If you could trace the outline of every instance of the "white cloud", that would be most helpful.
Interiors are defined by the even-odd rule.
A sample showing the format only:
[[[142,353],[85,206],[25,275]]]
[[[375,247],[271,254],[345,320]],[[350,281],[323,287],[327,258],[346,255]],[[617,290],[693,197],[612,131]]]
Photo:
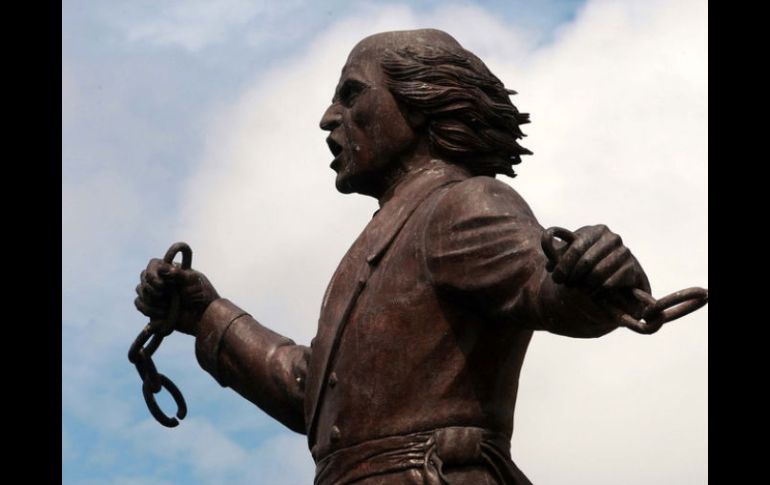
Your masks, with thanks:
[[[167,2],[156,17],[150,18],[130,27],[128,31],[128,39],[133,41],[142,40],[161,45],[178,45],[190,51],[196,51],[210,44],[224,41],[232,30],[246,23],[267,9],[267,2],[257,2],[246,0],[193,0],[181,2]]]
[[[315,465],[308,451],[306,437],[296,434],[281,434],[266,440],[262,445],[251,451],[249,463],[245,469],[239,483],[246,485],[257,483],[266,483],[278,485],[302,485],[312,483],[315,472]]]
[[[77,364],[74,356],[63,356],[62,367],[62,410],[84,423],[87,423],[94,428],[106,432],[113,433],[123,429],[130,424],[132,410],[144,404],[141,397],[141,381],[136,377],[131,376],[131,380],[136,379],[134,386],[123,387],[134,392],[127,399],[126,394],[116,392],[119,383],[125,386],[125,378],[131,374],[126,373],[118,376],[107,372],[108,364],[115,364],[115,357],[113,353],[111,362],[107,363],[107,358],[103,355],[78,356]],[[132,371],[126,362],[126,371]]]
[[[313,42],[306,53],[268,74],[213,120],[206,152],[188,186],[179,233],[196,251],[197,267],[208,273],[222,294],[241,304],[271,328],[305,343],[312,337],[324,288],[337,263],[376,207],[375,201],[358,196],[341,196],[334,191],[330,157],[317,123],[329,100],[348,50],[363,36],[379,31],[430,25],[445,29],[487,61],[494,73],[520,94],[513,99],[522,111],[533,113],[524,144],[536,152],[519,167],[520,177],[511,182],[529,202],[543,224],[573,228],[603,222],[618,232],[647,269],[656,296],[690,285],[707,286],[707,7],[705,2],[647,2],[593,1],[547,45],[534,50],[522,29],[506,25],[479,10],[463,7],[459,16],[450,6],[419,19],[406,7],[373,8],[364,15],[344,19]],[[513,445],[515,460],[536,483],[704,483],[707,478],[707,310],[703,310],[647,338],[620,330],[602,339],[587,341],[537,334],[523,369]]]
[[[235,485],[246,485],[256,483],[268,483],[278,485],[294,485],[313,482],[314,464],[308,452],[306,439],[299,434],[281,435],[268,438],[258,446],[248,449],[240,446],[206,419],[193,416],[187,419],[172,434],[149,419],[126,431],[135,446],[143,452],[164,460],[183,463],[201,483],[227,483]]]
[[[469,49],[486,62],[493,58],[506,59],[510,64],[519,65],[527,63],[529,53],[543,33],[531,30],[527,25],[518,25],[514,28],[501,22],[499,18],[484,9],[470,5],[459,5],[435,11],[432,15],[418,23],[420,27],[437,27],[453,35],[461,44]]]
[[[205,419],[194,416],[187,417],[183,424],[174,429],[174,433],[169,433],[167,429],[160,426],[152,419],[148,419],[133,427],[127,431],[137,446],[141,447],[143,451],[169,460],[182,461],[193,467],[194,473],[202,477],[223,477],[246,465],[247,452],[240,447]]]
[[[102,254],[105,260],[117,265],[121,258],[122,242],[128,239],[146,214],[145,209],[144,196],[139,188],[122,173],[118,170],[109,169],[85,171],[75,180],[67,180],[62,185],[62,251],[65,255],[63,280],[67,283],[64,288],[65,292],[93,287],[93,282],[103,280],[108,268],[86,264],[93,256],[93,250],[97,247],[106,254]]]

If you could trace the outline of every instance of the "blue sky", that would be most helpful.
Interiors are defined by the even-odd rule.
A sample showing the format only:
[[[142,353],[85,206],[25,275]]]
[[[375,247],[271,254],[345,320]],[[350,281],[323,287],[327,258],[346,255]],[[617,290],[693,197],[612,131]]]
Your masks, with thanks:
[[[276,1],[63,2],[62,37],[62,288],[62,443],[63,483],[115,485],[261,483],[282,485],[312,483],[313,467],[303,436],[287,431],[230,390],[221,388],[196,364],[191,337],[172,335],[155,355],[159,369],[177,383],[187,398],[190,417],[172,431],[153,422],[143,403],[138,376],[126,358],[126,349],[146,321],[132,305],[139,272],[174,241],[187,240],[194,250],[193,265],[210,276],[220,293],[247,309],[264,324],[304,344],[312,339],[323,290],[337,263],[376,207],[374,199],[336,194],[323,133],[316,127],[349,49],[363,36],[384,30],[433,26],[446,30],[481,57],[517,95],[513,101],[533,118],[524,144],[536,153],[521,165],[513,184],[529,202],[543,225],[579,226],[604,222],[621,235],[648,271],[656,296],[689,286],[707,286],[707,8],[705,2],[558,1],[418,2]],[[647,339],[619,331],[599,340],[577,341],[545,334],[535,336],[522,376],[513,445],[514,458],[535,483],[704,483],[707,476],[707,309]],[[161,397],[163,409],[174,409],[166,396]],[[557,470],[552,464],[553,453],[562,460]]]

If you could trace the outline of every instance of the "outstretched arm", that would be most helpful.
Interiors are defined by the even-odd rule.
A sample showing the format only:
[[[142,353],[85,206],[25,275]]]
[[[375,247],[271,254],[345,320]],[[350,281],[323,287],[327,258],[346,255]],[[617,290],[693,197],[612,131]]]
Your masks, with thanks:
[[[547,266],[548,261],[541,247],[542,228],[523,199],[509,186],[492,178],[476,177],[455,185],[438,200],[426,230],[425,239],[428,266],[436,286],[458,301],[466,302],[491,320],[573,337],[587,338],[602,336],[619,326],[618,314],[605,305],[604,300],[609,294],[616,300],[622,300],[625,286],[650,287],[641,268],[616,235],[603,226],[591,226],[575,231],[579,238],[562,257],[553,277]],[[634,301],[615,301],[631,313],[639,313]]]
[[[304,434],[305,428],[303,409],[305,379],[310,349],[282,336],[263,326],[244,311],[226,299],[220,298],[213,286],[203,274],[193,270],[182,270],[155,258],[142,273],[140,284],[137,288],[136,307],[147,316],[162,318],[167,312],[171,291],[179,291],[181,297],[179,321],[175,329],[196,337],[196,356],[200,365],[214,377],[221,386],[230,387],[292,430]]]
[[[244,311],[226,299],[218,299],[211,303],[202,316],[196,340],[196,355],[201,366],[206,370],[223,386],[232,388],[276,419],[294,431],[305,434],[305,427],[303,411],[304,385],[310,351],[309,347],[299,345],[263,326]]]

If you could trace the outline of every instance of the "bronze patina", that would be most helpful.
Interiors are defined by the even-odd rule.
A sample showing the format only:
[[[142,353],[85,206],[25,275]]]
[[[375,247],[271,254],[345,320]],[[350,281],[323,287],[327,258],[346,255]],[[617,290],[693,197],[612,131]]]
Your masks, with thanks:
[[[194,336],[197,361],[223,386],[230,387],[295,432],[307,435],[309,449],[316,463],[315,484],[530,484],[509,456],[520,369],[534,330],[581,338],[600,337],[622,326],[644,334],[707,303],[708,291],[693,287],[655,301],[646,273],[618,235],[603,225],[586,226],[573,231],[558,228],[544,229],[516,190],[494,178],[498,174],[514,176],[513,168],[529,151],[517,143],[529,118],[510,102],[511,93],[481,60],[444,32],[429,29],[381,33],[365,38],[350,52],[332,101],[320,122],[332,154],[337,190],[377,197],[380,207],[340,263],[324,295],[316,338],[306,347],[272,331],[229,300],[220,297],[206,276],[190,267],[191,251],[174,245],[164,259],[153,259],[141,274],[136,307],[152,319],[132,348],[131,357],[141,375],[148,406],[163,425],[177,424],[158,410],[152,395],[164,387],[174,392],[173,383],[155,370],[150,357],[172,329]],[[172,264],[175,251],[183,250],[183,265]],[[182,419],[185,405],[177,389],[179,415]]]

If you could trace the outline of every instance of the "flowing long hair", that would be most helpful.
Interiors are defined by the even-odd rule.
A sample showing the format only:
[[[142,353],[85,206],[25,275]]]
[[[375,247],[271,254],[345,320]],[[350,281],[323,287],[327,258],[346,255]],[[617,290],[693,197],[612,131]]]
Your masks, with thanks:
[[[451,48],[421,45],[386,51],[380,64],[388,79],[387,84],[394,96],[409,109],[425,114],[427,121],[427,130],[431,151],[436,155],[465,167],[475,175],[493,176],[498,173],[514,177],[513,165],[521,163],[521,155],[533,154],[516,141],[524,136],[519,126],[529,122],[529,114],[519,112],[509,99],[516,92],[506,88],[478,57],[461,47]]]

